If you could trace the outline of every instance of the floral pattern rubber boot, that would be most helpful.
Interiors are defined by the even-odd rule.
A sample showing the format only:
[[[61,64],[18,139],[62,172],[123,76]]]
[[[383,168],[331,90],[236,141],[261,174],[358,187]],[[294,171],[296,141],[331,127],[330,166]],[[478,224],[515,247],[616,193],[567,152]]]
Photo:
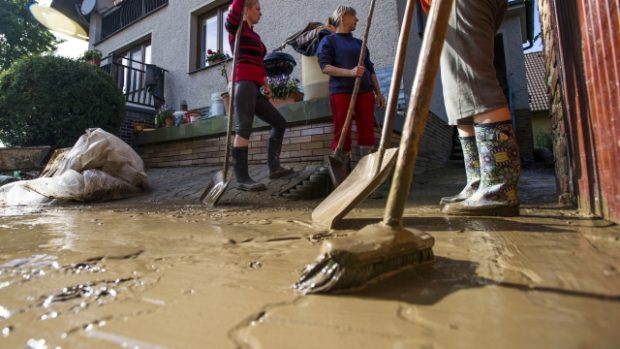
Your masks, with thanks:
[[[521,170],[520,155],[511,121],[504,121],[499,123],[479,124],[474,125],[480,161],[480,184],[478,190],[469,198],[460,202],[446,204],[441,212],[452,215],[479,216],[519,216],[519,202],[517,188]]]
[[[455,195],[441,198],[440,205],[444,205],[448,203],[460,202],[468,198],[476,192],[480,183],[480,164],[478,150],[475,136],[471,136],[469,137],[459,137],[463,154],[465,168],[467,181],[465,186],[460,193]]]

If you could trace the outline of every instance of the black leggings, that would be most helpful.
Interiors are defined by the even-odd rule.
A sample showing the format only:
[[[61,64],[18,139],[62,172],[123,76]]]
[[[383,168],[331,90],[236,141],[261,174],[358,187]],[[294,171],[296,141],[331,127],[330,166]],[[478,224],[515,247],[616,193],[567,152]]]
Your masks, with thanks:
[[[234,112],[235,128],[235,134],[248,140],[252,132],[254,115],[258,116],[262,120],[267,123],[272,127],[270,138],[277,139],[282,139],[284,135],[286,125],[286,121],[277,109],[269,102],[267,98],[260,93],[259,86],[254,81],[237,81],[235,84]]]

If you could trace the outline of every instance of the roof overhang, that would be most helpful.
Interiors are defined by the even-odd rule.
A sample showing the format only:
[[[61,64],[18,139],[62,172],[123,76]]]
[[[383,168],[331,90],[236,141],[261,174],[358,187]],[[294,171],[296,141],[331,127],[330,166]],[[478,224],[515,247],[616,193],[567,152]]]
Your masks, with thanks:
[[[37,3],[30,5],[30,11],[37,21],[49,29],[63,34],[84,40],[88,40],[89,24],[87,19],[83,17],[79,11],[81,0],[53,0],[51,4]]]

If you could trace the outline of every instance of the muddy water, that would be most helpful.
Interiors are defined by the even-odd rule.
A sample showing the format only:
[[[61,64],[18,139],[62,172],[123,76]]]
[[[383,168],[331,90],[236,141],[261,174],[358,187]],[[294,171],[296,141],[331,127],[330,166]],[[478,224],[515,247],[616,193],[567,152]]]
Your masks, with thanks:
[[[309,228],[310,210],[204,210],[196,206],[166,210],[97,208],[0,209],[0,348],[450,348],[500,347],[613,348],[620,347],[620,229],[608,223],[576,216],[574,212],[552,208],[524,208],[521,218],[509,219],[484,218],[474,219],[443,217],[433,205],[407,209],[404,225],[427,231],[436,238],[436,263],[412,269],[356,293],[333,296],[297,296],[290,288],[304,265],[316,257],[320,241],[330,234]],[[358,229],[382,216],[380,209],[368,205],[352,212],[337,234]]]

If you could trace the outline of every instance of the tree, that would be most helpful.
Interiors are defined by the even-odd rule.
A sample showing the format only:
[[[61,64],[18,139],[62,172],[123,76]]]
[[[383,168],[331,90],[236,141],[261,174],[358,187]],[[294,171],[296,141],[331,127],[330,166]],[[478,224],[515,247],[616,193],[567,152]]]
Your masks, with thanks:
[[[55,39],[54,35],[37,21],[31,14],[28,7],[30,0],[0,0],[0,71],[8,69],[10,65],[22,56],[39,54],[54,51],[59,41]]]
[[[124,96],[111,77],[100,68],[86,63],[62,57],[47,56],[24,57],[16,62],[8,69],[0,74],[0,129],[0,139],[6,144],[12,146],[26,146],[49,145],[55,147],[69,147],[89,128],[101,128],[113,134],[117,134],[125,115],[125,101]]]

